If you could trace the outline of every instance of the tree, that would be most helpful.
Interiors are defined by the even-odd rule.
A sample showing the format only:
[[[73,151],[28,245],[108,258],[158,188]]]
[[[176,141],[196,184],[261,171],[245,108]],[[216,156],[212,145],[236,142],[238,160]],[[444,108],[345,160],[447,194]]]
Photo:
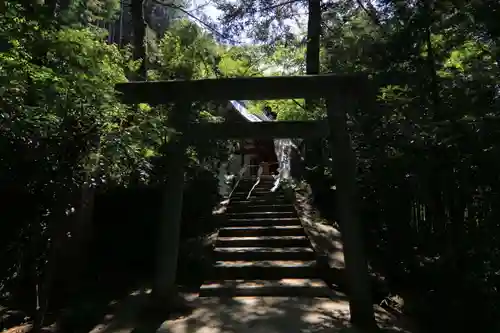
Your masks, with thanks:
[[[134,60],[140,60],[140,65],[137,74],[138,79],[143,81],[147,80],[147,67],[146,40],[145,41],[146,34],[146,28],[147,26],[144,15],[144,0],[131,0],[131,13],[133,29],[133,44]]]

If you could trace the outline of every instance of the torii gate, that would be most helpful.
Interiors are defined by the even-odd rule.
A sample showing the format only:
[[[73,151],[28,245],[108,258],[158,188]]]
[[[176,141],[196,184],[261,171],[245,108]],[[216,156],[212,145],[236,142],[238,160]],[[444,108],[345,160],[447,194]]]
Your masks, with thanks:
[[[131,104],[146,103],[153,105],[175,103],[174,112],[168,116],[168,125],[177,131],[170,140],[169,159],[169,176],[165,185],[164,216],[166,220],[161,223],[158,250],[168,254],[169,258],[166,262],[158,261],[155,290],[160,295],[167,295],[171,287],[175,285],[176,266],[177,262],[182,205],[185,156],[187,144],[206,139],[232,139],[255,138],[262,139],[328,137],[333,161],[333,168],[336,175],[338,198],[339,222],[342,238],[346,272],[349,283],[349,299],[351,320],[356,326],[376,327],[373,311],[367,265],[362,238],[362,233],[355,206],[356,194],[356,159],[351,146],[351,140],[347,130],[346,113],[353,111],[355,97],[360,99],[369,84],[368,75],[337,75],[327,74],[300,76],[235,78],[169,81],[158,81],[136,82],[117,84],[116,89],[122,93],[122,102]],[[262,100],[293,98],[318,99],[325,98],[327,102],[328,121],[291,121],[240,123],[191,123],[191,103],[196,101]]]

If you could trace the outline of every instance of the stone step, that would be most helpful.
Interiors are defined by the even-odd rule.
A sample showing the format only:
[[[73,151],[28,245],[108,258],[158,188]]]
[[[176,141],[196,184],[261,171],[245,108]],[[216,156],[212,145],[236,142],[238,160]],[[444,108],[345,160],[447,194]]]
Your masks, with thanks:
[[[253,201],[261,202],[266,201],[278,201],[287,200],[287,196],[280,194],[275,194],[271,193],[255,195],[252,191],[252,193],[249,198],[249,199],[247,199],[248,195],[248,193],[238,194],[239,195],[232,194],[230,198],[234,201],[248,201],[251,199]]]
[[[257,213],[258,212],[266,212],[270,211],[277,212],[296,211],[293,205],[289,203],[275,204],[271,203],[257,204],[248,202],[246,203],[231,202],[227,209],[227,213],[253,212]]]
[[[272,197],[256,196],[252,194],[248,199],[246,195],[244,196],[231,196],[231,203],[259,204],[277,204],[290,203],[290,201],[286,198],[282,196],[276,197],[274,196]]]
[[[310,247],[310,242],[306,236],[259,236],[255,237],[218,237],[215,244],[215,247],[277,247],[275,248],[284,247]]]
[[[273,203],[281,201],[287,201],[288,199],[283,195],[263,194],[259,194],[257,195],[253,193],[248,198],[248,193],[244,194],[238,195],[231,195],[231,200],[234,204],[234,202],[248,201],[262,203],[266,202],[264,203],[270,202],[268,203]]]
[[[258,193],[256,196],[254,191],[253,190],[250,196],[251,197],[255,200],[259,199],[260,200],[264,199],[267,200],[272,200],[277,197],[280,198],[288,198],[288,196],[282,193],[273,193],[269,191],[270,192],[262,193]],[[232,193],[232,194],[231,198],[238,197],[238,198],[245,197],[245,199],[248,195],[248,191],[246,191],[242,193]]]
[[[277,190],[273,192],[271,191],[273,187],[271,186],[267,187],[261,187],[257,186],[259,187],[254,188],[252,192],[252,194],[264,195],[271,194],[283,194],[285,193],[281,190]],[[234,190],[233,195],[235,194],[246,195],[249,193],[252,188],[252,186],[251,186],[247,188],[245,187],[239,187]]]
[[[270,183],[263,183],[265,184],[260,183],[254,188],[254,183],[248,184],[241,184],[241,183],[235,188],[235,192],[245,191],[249,192],[248,191],[253,188],[257,191],[263,191],[270,192],[270,191],[274,186],[274,182]],[[274,191],[276,192],[284,192],[283,188],[279,188]]]
[[[261,184],[257,185],[254,189],[255,190],[253,191],[270,193],[272,188],[274,187],[274,183],[270,183],[268,184]],[[241,183],[235,188],[234,193],[239,192],[246,192],[250,191],[253,187],[254,184],[242,185]],[[281,189],[277,189],[276,192],[283,192],[283,190]]]
[[[279,218],[296,217],[297,215],[295,211],[246,211],[248,212],[242,211],[244,212],[232,212],[226,213],[226,216],[230,218]]]
[[[255,178],[251,179],[241,179],[239,182],[240,185],[246,185],[250,184],[252,185],[256,183],[257,179]],[[274,184],[276,180],[274,178],[268,177],[270,178],[261,178],[259,184],[259,185],[264,184]]]
[[[260,206],[265,205],[269,206],[274,205],[286,205],[293,206],[288,200],[284,199],[275,199],[271,200],[267,199],[260,199],[250,198],[247,200],[246,198],[242,199],[237,199],[231,198],[230,201],[230,205],[237,206],[244,206],[245,208],[253,206]]]
[[[316,278],[318,274],[316,267],[316,261],[216,261],[213,267],[213,279],[218,280],[243,279],[277,280],[287,278],[299,278],[303,279],[310,278]]]
[[[271,192],[272,187],[257,187],[253,189],[252,194],[261,195],[269,195],[267,194],[274,195],[285,195],[284,191],[279,189],[273,192]],[[245,188],[243,188],[237,187],[233,193],[233,195],[237,195],[238,194],[243,195],[247,195],[253,187]]]
[[[247,226],[277,226],[279,225],[283,226],[296,225],[301,225],[300,219],[296,217],[284,218],[275,218],[269,217],[271,218],[229,218],[228,217],[226,227]]]
[[[267,183],[259,183],[254,189],[254,190],[265,191],[270,191],[274,186],[274,182],[271,182]],[[247,191],[247,192],[251,189],[252,189],[255,183],[241,183],[235,188],[235,192],[238,191]],[[282,191],[282,189],[277,189],[277,191]]]
[[[218,237],[241,237],[264,236],[305,236],[305,233],[301,225],[286,225],[284,226],[248,226],[244,227],[238,226],[234,226],[224,227],[219,230]]]
[[[275,181],[266,181],[262,182],[262,181],[254,188],[266,189],[270,189],[274,187],[275,183]],[[240,182],[236,188],[237,190],[241,189],[243,190],[250,189],[255,186],[255,182],[241,182],[240,180]]]
[[[236,261],[251,260],[255,261],[264,260],[316,260],[316,255],[313,249],[308,247],[287,247],[283,248],[261,247],[225,247],[223,248],[215,248],[213,253],[215,261],[227,261],[238,260]]]
[[[255,188],[251,193],[252,195],[261,196],[285,196],[285,194],[282,190],[278,190],[274,192],[271,191],[271,188]],[[251,188],[247,189],[241,189],[237,188],[232,194],[234,196],[241,196],[245,195],[246,196],[250,192]]]
[[[236,280],[214,281],[207,281],[200,287],[199,297],[226,297],[249,296],[267,296],[284,297],[288,296],[293,297],[326,297],[331,298],[335,297],[335,293],[330,289],[324,281],[317,279],[284,279],[275,281],[269,280]]]

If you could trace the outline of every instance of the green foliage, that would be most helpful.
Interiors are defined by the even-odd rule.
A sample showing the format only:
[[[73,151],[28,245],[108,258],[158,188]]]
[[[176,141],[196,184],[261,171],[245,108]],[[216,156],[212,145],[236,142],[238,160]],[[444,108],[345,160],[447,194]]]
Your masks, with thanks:
[[[305,74],[305,56],[306,50],[304,45],[298,40],[276,45],[272,52],[268,57],[263,59],[262,64],[268,68],[264,69],[271,75],[296,75]]]
[[[262,63],[254,58],[259,55],[258,50],[252,47],[228,47],[217,45],[212,36],[204,32],[195,24],[185,19],[176,21],[165,34],[160,42],[158,59],[160,63],[159,70],[155,75],[164,78],[177,78],[181,77],[193,79],[210,77],[214,77],[217,75],[213,68],[217,67],[221,74],[226,77],[239,76],[251,76],[260,75],[261,71],[259,67]]]
[[[86,205],[81,201],[89,199],[95,191],[104,191],[111,186],[130,187],[164,182],[167,175],[163,167],[170,157],[163,152],[172,129],[165,126],[171,106],[157,107],[141,104],[136,107],[121,104],[113,88],[116,83],[126,81],[128,75],[137,69],[139,64],[131,59],[131,50],[106,43],[104,31],[87,23],[110,19],[117,2],[72,2],[64,15],[48,18],[42,15],[25,15],[26,8],[10,0],[6,5],[6,14],[0,17],[0,38],[7,46],[0,55],[0,149],[5,153],[0,156],[0,199],[10,204],[0,206],[0,240],[2,244],[0,251],[0,297],[35,300],[37,295],[23,295],[36,283],[40,283],[40,277],[54,275],[52,264],[65,244],[70,244],[77,221],[84,216]],[[193,24],[186,21],[179,21],[165,36],[154,59],[158,59],[158,66],[149,75],[161,78],[198,78],[214,75],[212,66],[225,51]],[[186,178],[189,186],[186,204],[197,216],[189,215],[191,235],[197,236],[206,231],[207,224],[197,225],[198,217],[210,215],[213,206],[218,199],[216,175],[218,158],[224,159],[227,152],[225,143],[207,141],[190,149]],[[218,118],[214,116],[218,104],[194,105],[196,121],[210,121]],[[33,304],[19,305],[31,310]]]
[[[199,27],[187,20],[180,20],[175,23],[162,39],[159,46],[159,52],[161,53],[160,62],[160,77],[169,78],[177,78],[194,79],[209,76],[213,73],[213,58],[216,46],[214,41],[207,35],[201,32]]]
[[[76,0],[74,1],[70,1],[70,5],[64,13],[64,18],[67,23],[80,24],[78,23],[89,24],[96,24],[102,22],[109,22],[116,18],[116,16],[120,8],[120,0]]]
[[[255,47],[250,46],[244,47],[227,47],[219,46],[218,51],[219,59],[218,66],[221,72],[224,77],[258,76],[261,75],[262,56]]]
[[[57,149],[64,145],[70,144],[72,140],[82,140],[79,154],[85,154],[92,142],[98,140],[103,148],[104,157],[108,160],[108,165],[112,165],[117,157],[115,144],[109,137],[121,135],[123,130],[117,120],[124,119],[133,111],[119,103],[115,96],[113,84],[125,80],[125,69],[131,65],[128,54],[118,50],[116,46],[106,44],[100,40],[102,35],[87,28],[81,29],[68,29],[50,32],[41,32],[36,36],[27,36],[18,40],[9,40],[14,48],[0,56],[2,74],[3,104],[3,117],[9,121],[8,134],[23,141],[28,145],[26,149],[39,150],[38,141],[48,142],[45,149]],[[28,154],[33,157],[32,163],[39,163],[38,156],[44,160],[43,154]],[[32,142],[26,139],[21,139],[28,134]],[[84,156],[75,156],[77,162]],[[42,56],[34,57],[33,51]]]
[[[248,108],[250,112],[258,114],[262,112],[265,106],[271,107],[272,111],[277,113],[277,120],[309,120],[317,118],[315,113],[306,113],[304,110],[304,100],[300,99],[298,100],[283,100],[261,101],[250,103]]]

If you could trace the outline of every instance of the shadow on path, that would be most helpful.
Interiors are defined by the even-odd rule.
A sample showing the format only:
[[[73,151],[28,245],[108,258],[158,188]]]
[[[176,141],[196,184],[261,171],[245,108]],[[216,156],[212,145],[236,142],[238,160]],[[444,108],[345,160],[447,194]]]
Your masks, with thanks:
[[[218,299],[214,298],[196,299],[197,308],[191,315],[181,319],[166,321],[156,330],[152,327],[147,330],[137,329],[132,332],[149,333],[239,333],[316,333],[327,332],[331,333],[340,332],[350,328],[348,302],[344,300],[333,301],[329,299],[319,298],[272,297],[237,297]],[[381,328],[389,332],[408,332],[398,326],[395,318],[378,307],[376,311],[377,320]]]

